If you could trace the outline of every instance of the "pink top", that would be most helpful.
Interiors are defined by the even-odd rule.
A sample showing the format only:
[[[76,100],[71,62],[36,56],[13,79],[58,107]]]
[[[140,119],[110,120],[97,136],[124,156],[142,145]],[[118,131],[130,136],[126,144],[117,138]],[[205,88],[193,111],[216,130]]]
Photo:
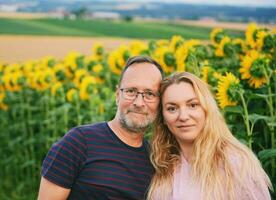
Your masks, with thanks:
[[[172,196],[171,200],[181,200],[185,199],[190,200],[201,200],[205,199],[202,196],[200,186],[197,184],[192,182],[190,174],[191,168],[191,167],[184,157],[183,155],[181,158],[182,162],[181,166],[175,171],[174,176],[173,187]],[[237,195],[237,200],[269,200],[271,199],[268,188],[267,187],[264,182],[260,185],[262,186],[257,186],[253,181],[249,181],[244,185],[250,185],[246,191],[244,188],[241,188],[241,193]],[[233,164],[237,165],[237,162],[234,161]]]
[[[201,200],[202,198],[201,192],[200,190],[200,186],[197,185],[192,182],[190,174],[191,168],[191,167],[184,157],[182,155],[181,159],[182,163],[180,167],[175,171],[174,176],[173,187],[172,196],[172,200],[178,200],[182,199],[193,200]]]

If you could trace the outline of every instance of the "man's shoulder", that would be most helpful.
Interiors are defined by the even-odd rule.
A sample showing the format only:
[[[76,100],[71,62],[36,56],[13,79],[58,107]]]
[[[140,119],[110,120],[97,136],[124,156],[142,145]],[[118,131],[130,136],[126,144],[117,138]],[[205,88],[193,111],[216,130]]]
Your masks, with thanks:
[[[108,130],[107,122],[96,122],[98,123],[83,125],[72,128],[69,132],[76,132],[82,135],[83,136],[97,135],[99,136],[106,133],[109,129]]]
[[[77,130],[81,131],[99,129],[105,129],[107,125],[107,122],[97,122],[97,123],[82,125],[75,127]]]

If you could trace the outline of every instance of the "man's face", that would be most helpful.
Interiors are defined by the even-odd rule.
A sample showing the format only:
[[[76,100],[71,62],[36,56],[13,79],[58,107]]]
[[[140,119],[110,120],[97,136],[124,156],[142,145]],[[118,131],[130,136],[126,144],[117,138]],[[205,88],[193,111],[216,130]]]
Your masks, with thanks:
[[[119,89],[132,88],[140,92],[151,91],[149,92],[158,93],[159,88],[162,77],[160,72],[157,67],[152,64],[148,63],[135,63],[126,70],[120,85],[117,91],[117,97],[116,101],[118,106],[118,109],[116,117],[118,117],[120,122],[121,126],[129,131],[133,132],[138,133],[144,132],[155,119],[159,103],[159,98],[158,96],[154,102],[148,102],[144,100],[142,95],[140,94],[133,100],[129,100],[124,97],[123,92]]]

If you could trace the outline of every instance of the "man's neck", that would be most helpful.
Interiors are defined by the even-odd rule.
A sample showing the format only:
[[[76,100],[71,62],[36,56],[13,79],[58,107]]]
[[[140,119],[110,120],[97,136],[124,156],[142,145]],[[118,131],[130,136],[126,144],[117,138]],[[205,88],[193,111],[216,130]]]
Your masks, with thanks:
[[[143,141],[144,133],[137,133],[131,132],[122,127],[117,119],[116,118],[108,122],[108,124],[109,126],[119,139],[126,144],[133,147],[138,147],[142,146]]]

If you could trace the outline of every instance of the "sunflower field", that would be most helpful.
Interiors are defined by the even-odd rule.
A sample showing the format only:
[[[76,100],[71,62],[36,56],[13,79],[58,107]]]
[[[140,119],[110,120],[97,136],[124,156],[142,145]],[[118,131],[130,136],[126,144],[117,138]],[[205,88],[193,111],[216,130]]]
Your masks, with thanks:
[[[269,30],[265,28],[260,28],[255,24],[249,24],[243,38],[231,38],[226,31],[220,28],[214,28],[210,34],[210,42],[206,43],[199,40],[189,40],[176,35],[169,39],[153,40],[148,42],[134,41],[128,46],[121,46],[111,52],[106,52],[101,44],[94,44],[90,55],[83,55],[77,52],[71,52],[61,60],[49,56],[36,60],[29,60],[23,63],[10,64],[6,63],[0,63],[0,147],[1,154],[0,171],[0,199],[35,199],[37,194],[39,185],[41,164],[50,146],[65,134],[68,130],[74,126],[112,119],[116,113],[115,94],[116,86],[120,74],[128,58],[135,55],[148,55],[159,62],[167,75],[177,71],[189,71],[200,77],[210,85],[219,106],[233,134],[255,152],[272,181],[275,189],[276,185],[276,56],[276,30]],[[271,192],[274,198],[275,193]]]

